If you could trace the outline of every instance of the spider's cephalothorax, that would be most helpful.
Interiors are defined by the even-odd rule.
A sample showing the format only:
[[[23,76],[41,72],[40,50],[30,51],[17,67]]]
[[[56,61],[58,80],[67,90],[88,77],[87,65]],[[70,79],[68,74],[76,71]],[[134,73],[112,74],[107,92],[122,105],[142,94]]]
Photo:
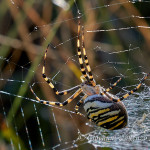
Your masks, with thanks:
[[[80,99],[75,107],[75,112],[80,115],[82,115],[78,110],[80,105],[84,103],[84,108],[87,114],[88,119],[93,122],[97,124],[97,125],[110,130],[120,129],[126,126],[128,118],[126,109],[124,105],[121,101],[129,96],[139,89],[142,84],[147,78],[150,73],[146,74],[146,75],[135,88],[126,94],[119,98],[114,95],[109,93],[110,90],[117,85],[118,82],[120,82],[121,78],[119,79],[112,85],[109,88],[105,89],[99,85],[97,85],[93,77],[91,70],[86,53],[84,42],[84,36],[83,27],[82,30],[82,46],[80,46],[80,22],[79,20],[78,27],[77,49],[78,60],[79,58],[80,69],[82,74],[81,79],[82,83],[79,85],[69,89],[68,90],[60,91],[57,90],[54,85],[46,75],[45,73],[45,69],[46,61],[45,63],[48,47],[49,49],[49,44],[47,47],[44,57],[44,63],[42,71],[42,76],[44,79],[48,84],[50,88],[52,88],[56,95],[65,95],[74,90],[76,90],[76,92],[65,101],[61,103],[60,102],[56,102],[41,100],[35,93],[32,88],[33,84],[32,86],[30,86],[32,92],[40,103],[51,105],[64,106],[71,102],[73,100],[82,93],[85,95]]]

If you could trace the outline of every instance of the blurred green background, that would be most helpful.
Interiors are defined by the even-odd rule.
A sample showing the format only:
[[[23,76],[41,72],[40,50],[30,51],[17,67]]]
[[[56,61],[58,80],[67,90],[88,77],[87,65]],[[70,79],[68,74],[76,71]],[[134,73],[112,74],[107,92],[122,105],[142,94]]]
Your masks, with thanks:
[[[114,2],[113,0],[103,1],[94,0],[78,1],[70,0],[58,7],[57,1],[41,0],[28,0],[24,1],[14,0],[1,0],[0,3],[0,91],[8,92],[6,95],[1,92],[0,99],[0,149],[4,150],[13,148],[16,149],[31,149],[30,144],[30,140],[33,149],[50,149],[60,143],[65,145],[64,142],[68,142],[67,144],[73,145],[73,140],[77,139],[79,129],[83,134],[91,131],[92,129],[84,124],[89,121],[85,117],[81,117],[71,113],[79,98],[61,110],[61,109],[46,106],[31,102],[31,99],[35,99],[29,88],[29,83],[35,83],[34,88],[35,93],[42,99],[53,101],[63,101],[69,96],[56,96],[44,81],[41,74],[43,63],[43,55],[48,43],[51,43],[51,47],[48,51],[46,63],[46,73],[51,79],[55,77],[53,81],[59,90],[67,89],[76,85],[80,84],[80,78],[81,74],[79,69],[79,65],[76,54],[77,26],[78,21],[77,17],[79,16],[78,12],[80,9],[81,23],[85,27],[85,43],[90,64],[96,81],[106,88],[123,74],[124,78],[114,92],[120,92],[124,86],[138,84],[138,78],[143,77],[143,72],[149,72],[150,56],[150,30],[140,26],[149,27],[150,19],[149,2],[141,2],[131,3],[128,1],[118,0]],[[77,149],[93,149],[92,144],[84,144]],[[86,32],[91,30],[103,30],[106,32]],[[45,145],[42,142],[39,129],[41,129]],[[59,138],[56,126],[58,127],[61,139]],[[119,30],[119,28],[128,28],[128,30]],[[40,127],[37,121],[37,115],[40,122]],[[116,29],[118,30],[109,32],[110,29]],[[18,97],[23,95],[23,98]],[[142,18],[135,16],[142,16]],[[71,112],[64,112],[68,110]],[[83,114],[84,112],[81,108]]]

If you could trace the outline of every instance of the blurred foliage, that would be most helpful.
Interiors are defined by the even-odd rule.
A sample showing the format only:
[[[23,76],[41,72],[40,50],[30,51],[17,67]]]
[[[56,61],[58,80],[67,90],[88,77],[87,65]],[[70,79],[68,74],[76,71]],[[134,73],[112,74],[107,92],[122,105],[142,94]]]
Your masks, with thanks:
[[[35,82],[34,91],[41,99],[56,101],[62,101],[66,99],[66,96],[56,96],[44,81],[41,75],[44,50],[49,42],[52,45],[48,52],[46,69],[47,75],[51,78],[55,76],[60,71],[55,79],[57,88],[61,90],[69,88],[79,84],[81,75],[77,61],[76,52],[76,42],[78,15],[79,8],[81,15],[81,21],[85,28],[85,31],[89,30],[104,30],[123,27],[149,26],[149,19],[132,17],[130,15],[139,16],[150,16],[149,10],[150,3],[123,3],[123,0],[118,0],[114,2],[118,5],[113,5],[114,1],[111,0],[107,1],[87,0],[89,1],[77,1],[77,3],[73,0],[68,1],[67,7],[60,7],[56,5],[52,1],[46,0],[40,0],[34,1],[28,0],[24,1],[14,0],[1,0],[0,3],[0,58],[0,73],[1,77],[0,90],[21,96],[35,99],[29,88],[29,83]],[[85,32],[85,43],[90,64],[97,82],[107,87],[111,83],[117,79],[101,81],[108,78],[120,76],[120,74],[132,77],[125,79],[121,86],[134,83],[134,72],[148,72],[149,65],[150,61],[149,57],[150,53],[150,30],[142,28],[136,28],[122,31],[89,33]],[[29,140],[26,135],[26,127],[28,127],[31,142],[34,149],[43,149],[39,133],[39,127],[37,123],[33,102],[28,101],[17,96],[13,96],[1,94],[0,111],[0,149],[9,149],[12,142],[16,150],[19,142],[21,149],[29,149]],[[37,110],[46,147],[51,148],[59,143],[56,127],[52,114],[54,113],[61,136],[62,142],[71,141],[77,138],[78,134],[77,127],[83,134],[91,130],[89,127],[85,126],[86,118],[82,118],[73,114],[72,121],[69,114],[61,110],[38,104],[36,104]],[[139,51],[120,53],[117,56],[108,54],[114,51],[118,52],[135,47],[139,47]],[[118,65],[107,63],[107,59],[113,62],[127,62],[130,60],[129,64]],[[74,110],[76,101],[69,106],[66,106],[65,109]],[[88,144],[80,149],[93,149],[92,145]],[[26,117],[22,117],[21,107],[24,111]],[[140,54],[144,55],[144,59],[141,59]],[[111,7],[101,7],[109,4]],[[101,49],[95,49],[98,45]],[[8,81],[13,79],[15,82]],[[18,135],[15,134],[17,129]],[[139,66],[145,66],[140,68]]]

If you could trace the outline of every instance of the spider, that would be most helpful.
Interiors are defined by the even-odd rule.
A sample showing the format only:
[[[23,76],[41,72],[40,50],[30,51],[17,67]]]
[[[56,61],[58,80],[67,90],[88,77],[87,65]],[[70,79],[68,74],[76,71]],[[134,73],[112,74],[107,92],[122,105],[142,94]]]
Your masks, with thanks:
[[[82,75],[80,78],[82,82],[81,84],[69,89],[62,91],[58,91],[53,84],[46,75],[45,72],[46,60],[47,52],[49,48],[50,45],[48,45],[44,55],[44,63],[42,71],[42,76],[44,79],[48,84],[50,88],[52,88],[56,95],[65,95],[74,90],[76,90],[76,92],[66,100],[63,102],[54,102],[42,100],[37,96],[33,90],[31,84],[30,87],[31,91],[39,102],[45,104],[51,105],[64,106],[68,104],[73,101],[73,100],[82,93],[85,95],[78,102],[75,107],[75,113],[81,115],[83,115],[77,110],[79,110],[79,106],[82,104],[89,120],[93,122],[97,125],[107,129],[112,130],[120,129],[126,126],[128,122],[128,115],[125,107],[122,101],[123,100],[136,91],[140,88],[142,84],[147,78],[150,74],[150,73],[146,74],[146,75],[135,88],[126,94],[119,98],[116,96],[108,92],[112,89],[121,81],[121,77],[113,84],[108,88],[104,89],[101,85],[97,84],[93,77],[93,75],[91,71],[91,68],[89,64],[85,48],[84,39],[84,29],[82,26],[82,30],[81,41],[80,38],[81,30],[80,19],[78,22],[78,26],[77,47],[77,53],[80,66],[80,68]],[[81,44],[82,41],[82,46]]]

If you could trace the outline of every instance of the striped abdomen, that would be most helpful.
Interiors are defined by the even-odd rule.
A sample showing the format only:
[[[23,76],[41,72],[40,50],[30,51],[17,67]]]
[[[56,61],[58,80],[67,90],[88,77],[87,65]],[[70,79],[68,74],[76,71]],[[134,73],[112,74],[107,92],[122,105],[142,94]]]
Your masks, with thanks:
[[[97,95],[88,96],[86,100],[85,98],[84,104],[84,108],[87,114],[88,119],[90,119],[99,126],[100,126],[107,129],[113,130],[120,129],[126,126],[128,121],[126,108],[122,102],[114,102],[110,100],[106,97],[99,95],[95,94]]]

